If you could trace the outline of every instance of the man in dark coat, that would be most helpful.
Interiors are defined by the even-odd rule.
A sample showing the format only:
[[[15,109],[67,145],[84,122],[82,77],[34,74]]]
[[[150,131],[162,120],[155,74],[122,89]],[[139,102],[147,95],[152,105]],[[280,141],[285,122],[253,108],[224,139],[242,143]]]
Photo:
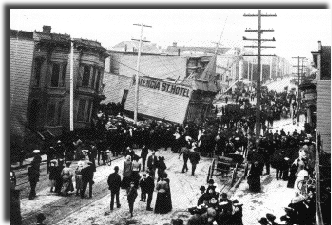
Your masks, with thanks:
[[[36,185],[39,180],[40,173],[39,169],[39,165],[38,161],[32,161],[30,167],[28,167],[28,179],[30,183],[30,188],[31,188],[29,196],[29,200],[33,200],[36,196],[36,190],[35,192]]]
[[[197,148],[195,144],[194,145],[194,146],[192,150],[190,150],[189,157],[190,161],[192,165],[192,176],[196,175],[195,174],[195,172],[198,162],[199,164],[200,159],[200,155],[196,150]]]
[[[146,210],[150,211],[154,211],[153,210],[150,205],[151,205],[151,203],[152,199],[155,186],[154,182],[154,178],[151,176],[155,174],[151,171],[149,171],[147,178],[145,180],[145,189],[148,196],[147,201],[147,205]]]
[[[110,192],[111,190],[111,195],[110,210],[113,210],[114,200],[114,196],[116,196],[117,209],[118,208],[122,207],[121,206],[119,198],[119,194],[121,185],[121,176],[118,174],[119,168],[120,167],[116,166],[114,168],[114,173],[110,174],[107,181],[109,188]]]
[[[187,162],[189,158],[189,149],[185,147],[183,147],[180,152],[179,156],[179,160],[182,153],[183,155],[183,160],[184,162],[181,173],[187,172],[188,171]]]
[[[155,176],[155,172],[157,167],[158,162],[158,158],[155,156],[155,152],[156,151],[152,150],[152,155],[149,156],[147,160],[147,166],[148,170],[152,173],[153,180]]]
[[[143,167],[143,171],[145,171],[145,166],[146,158],[148,154],[148,149],[145,144],[144,146],[143,144],[143,147],[141,153],[142,163]]]
[[[97,156],[98,152],[94,142],[91,142],[90,144],[90,148],[88,153],[89,161],[91,161],[93,163],[94,171],[95,173],[96,171],[96,169],[95,160]]]
[[[92,185],[94,184],[93,177],[95,169],[95,167],[93,163],[89,161],[88,164],[88,166],[82,169],[82,177],[83,187],[81,193],[81,197],[83,200],[87,186],[88,182],[89,184],[89,198],[92,198]]]

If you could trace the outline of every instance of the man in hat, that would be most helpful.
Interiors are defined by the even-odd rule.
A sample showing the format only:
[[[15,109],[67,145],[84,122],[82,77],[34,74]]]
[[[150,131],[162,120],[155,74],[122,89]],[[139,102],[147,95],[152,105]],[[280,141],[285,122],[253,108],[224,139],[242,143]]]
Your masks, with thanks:
[[[198,214],[198,213],[189,218],[187,225],[208,225],[212,224],[212,223],[215,219],[217,215],[217,214],[216,210],[212,208],[208,208],[206,212],[202,214]]]
[[[219,206],[221,210],[220,215],[219,213],[218,219],[221,221],[227,221],[231,218],[233,209],[232,205],[232,201],[228,199],[228,197],[226,193],[221,193],[220,196]]]
[[[157,167],[158,162],[158,158],[155,156],[155,152],[156,151],[152,150],[152,154],[148,157],[147,162],[147,167],[150,172],[151,172],[153,178],[153,180],[155,176],[155,172]]]
[[[33,200],[36,196],[36,190],[35,192],[36,185],[39,180],[40,174],[39,166],[40,166],[38,162],[33,160],[28,168],[28,179],[30,183],[30,188],[31,188],[29,196],[29,200]]]
[[[81,198],[84,199],[85,192],[87,187],[87,184],[89,184],[89,198],[92,198],[92,185],[94,184],[93,177],[95,169],[93,162],[88,161],[90,162],[87,163],[87,167],[83,168],[82,171],[82,177],[83,187],[81,193]]]
[[[109,190],[111,191],[111,195],[110,210],[113,210],[114,200],[114,196],[116,196],[117,209],[118,208],[122,207],[121,206],[119,198],[119,194],[121,185],[121,176],[118,174],[119,168],[120,167],[116,166],[114,168],[114,173],[110,174],[108,178],[107,182],[109,186]]]
[[[187,172],[188,171],[187,162],[189,158],[189,149],[186,147],[182,147],[179,155],[179,160],[182,153],[183,155],[183,162],[184,162],[181,173]]]
[[[148,149],[145,144],[144,146],[143,144],[143,147],[141,153],[142,163],[143,167],[143,171],[145,171],[145,164],[148,153]]]
[[[91,141],[90,144],[90,148],[88,153],[89,161],[91,161],[93,164],[94,168],[96,168],[95,161],[96,158],[98,153],[96,146],[94,141]],[[96,170],[93,171],[96,172]]]
[[[35,225],[44,225],[43,221],[47,219],[46,218],[44,214],[43,213],[39,213],[36,217],[37,221],[37,224]]]
[[[190,151],[189,155],[189,159],[192,165],[192,174],[190,175],[194,176],[195,175],[195,171],[198,163],[199,163],[200,159],[200,154],[195,150],[197,150],[197,146],[196,143],[193,143],[193,147]]]
[[[124,154],[125,158],[128,154],[129,155],[131,156],[131,160],[135,159],[134,158],[135,153],[132,148],[128,146],[126,149],[125,153]]]
[[[147,204],[146,209],[148,211],[153,211],[153,209],[151,207],[151,202],[153,197],[154,187],[155,189],[154,178],[151,176],[155,174],[151,171],[147,171],[147,176],[145,180],[145,190],[148,196],[147,200]]]
[[[33,160],[37,162],[39,165],[42,161],[42,158],[40,154],[40,150],[34,150],[33,153],[35,154]]]
[[[258,223],[262,225],[270,225],[268,221],[265,217],[262,217],[262,219],[261,217],[259,221],[258,219]]]

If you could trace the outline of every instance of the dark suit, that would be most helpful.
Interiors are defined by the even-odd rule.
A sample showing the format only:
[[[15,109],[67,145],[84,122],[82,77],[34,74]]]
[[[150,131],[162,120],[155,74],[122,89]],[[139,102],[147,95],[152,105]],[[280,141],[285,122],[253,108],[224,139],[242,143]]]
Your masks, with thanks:
[[[154,178],[153,178],[150,176],[148,176],[145,180],[145,188],[146,192],[148,195],[147,203],[147,207],[145,208],[149,209],[150,207],[155,186],[154,182]]]
[[[194,151],[195,152],[190,152],[189,157],[190,161],[192,165],[192,175],[194,175],[196,168],[196,167],[200,160],[200,156],[199,153]]]
[[[153,171],[153,178],[155,177],[155,173],[158,161],[158,158],[155,156],[150,155],[147,160],[147,167],[152,173]]]
[[[114,196],[116,196],[116,199],[117,207],[120,207],[119,194],[120,189],[121,185],[121,176],[116,172],[111,174],[110,174],[107,181],[109,188],[109,189],[111,192],[111,198],[110,207],[111,211],[113,209],[114,201]]]
[[[93,176],[95,169],[96,168],[92,165],[89,165],[89,166],[82,169],[82,177],[83,187],[81,193],[81,198],[84,198],[85,191],[86,191],[87,185],[89,182],[89,196],[91,199],[92,195],[92,186],[94,182],[93,180]]]

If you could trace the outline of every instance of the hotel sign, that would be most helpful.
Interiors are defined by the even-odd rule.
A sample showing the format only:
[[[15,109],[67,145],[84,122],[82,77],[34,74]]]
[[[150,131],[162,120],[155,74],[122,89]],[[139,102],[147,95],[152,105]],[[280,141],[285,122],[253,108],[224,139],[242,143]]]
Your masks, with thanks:
[[[163,81],[146,78],[139,78],[139,86],[145,87],[157,90],[164,92],[166,92],[177,95],[190,98],[189,97],[190,89],[182,86],[166,82]],[[133,83],[134,85],[135,83],[135,79]]]

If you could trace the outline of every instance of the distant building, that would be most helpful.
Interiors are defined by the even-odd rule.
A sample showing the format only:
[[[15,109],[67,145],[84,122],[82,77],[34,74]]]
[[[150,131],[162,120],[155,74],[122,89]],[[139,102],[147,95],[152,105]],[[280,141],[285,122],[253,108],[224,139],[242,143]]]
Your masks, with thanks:
[[[166,48],[165,53],[171,55],[182,55],[182,54],[184,51],[186,55],[189,54],[195,55],[200,54],[211,55],[215,53],[216,48],[214,47],[200,47],[182,46],[178,46],[177,42],[173,42],[173,45]],[[227,52],[230,48],[218,48],[218,50],[217,54],[223,54]]]
[[[113,46],[111,50],[115,51],[124,52],[138,52],[139,46],[139,41],[123,41],[118,44],[114,46]],[[162,51],[161,47],[157,46],[158,45],[154,43],[144,42],[142,45],[142,52],[145,53],[151,53],[158,54],[162,53]]]
[[[64,131],[69,129],[69,107],[70,77],[70,53],[71,39],[69,35],[63,34],[51,33],[51,26],[43,26],[43,32],[28,32],[11,30],[10,36],[10,120],[11,136],[14,136],[23,143],[26,141],[28,135],[40,131],[47,130],[55,135],[59,135]],[[99,42],[83,39],[73,38],[74,48],[74,128],[86,128],[90,127],[91,116],[99,102],[104,99],[103,90],[103,80],[106,51]]]
[[[186,121],[190,121],[201,122],[207,115],[211,106],[213,98],[218,91],[218,87],[214,81],[215,71],[215,58],[208,56],[179,56],[148,54],[143,53],[141,57],[140,70],[139,91],[139,103],[138,114],[146,118],[162,119],[172,122],[181,124]],[[136,81],[135,79],[137,59],[137,53],[109,51],[110,56],[106,59],[105,72],[105,92],[106,98],[105,103],[112,102],[120,102],[124,104],[124,109],[130,113],[134,112],[135,86]]]

